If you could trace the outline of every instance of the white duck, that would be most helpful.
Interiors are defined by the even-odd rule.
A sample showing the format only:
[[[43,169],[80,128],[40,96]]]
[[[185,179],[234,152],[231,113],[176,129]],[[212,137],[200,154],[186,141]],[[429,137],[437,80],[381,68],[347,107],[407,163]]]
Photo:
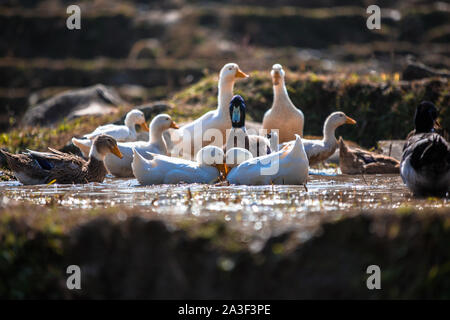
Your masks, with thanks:
[[[233,90],[235,81],[240,78],[246,78],[249,76],[241,71],[238,65],[234,63],[228,63],[221,69],[219,78],[218,91],[218,106],[216,110],[210,111],[194,121],[186,125],[182,126],[178,132],[171,137],[173,143],[177,149],[177,153],[182,156],[190,159],[199,149],[211,143],[212,138],[206,136],[203,138],[205,132],[210,129],[214,129],[208,133],[221,133],[221,138],[212,140],[213,145],[221,147],[224,143],[226,135],[226,130],[230,128],[231,124],[228,107],[233,95]]]
[[[347,116],[342,112],[334,112],[329,115],[325,121],[323,128],[323,140],[316,140],[302,139],[305,150],[308,157],[309,163],[310,166],[314,165],[323,161],[329,158],[334,153],[337,148],[338,144],[337,140],[335,136],[335,130],[340,126],[344,124],[356,124],[355,120]],[[294,143],[296,141],[291,141],[280,145],[281,148],[285,148],[286,146]]]
[[[177,125],[168,114],[161,114],[152,119],[150,126],[149,141],[122,142],[117,144],[123,156],[122,158],[118,158],[119,162],[113,157],[106,156],[104,162],[106,167],[111,174],[117,177],[133,177],[133,173],[131,168],[131,164],[133,160],[133,148],[135,148],[144,155],[146,151],[151,153],[167,155],[167,149],[166,144],[163,138],[163,132],[170,128],[178,129]],[[90,148],[92,141],[87,139],[80,141],[75,140],[74,144],[78,146],[84,154]]]
[[[190,183],[215,183],[220,177],[221,173],[226,174],[226,167],[223,163],[224,155],[222,149],[214,146],[206,146],[197,153],[197,162],[184,159],[149,153],[147,153],[147,160],[138,150],[133,149],[134,155],[132,165],[133,174],[141,185],[166,184],[176,184],[181,182]]]
[[[293,184],[297,185],[306,183],[308,174],[309,163],[300,136],[296,135],[295,143],[291,146],[277,152],[264,156],[247,160],[231,170],[226,179],[233,184],[258,185],[279,184]]]
[[[228,132],[225,148],[225,151],[236,147],[248,149],[253,156],[254,157],[263,156],[272,152],[269,139],[265,137],[253,134],[248,134],[245,126],[246,106],[243,98],[239,95],[235,95],[230,102],[229,113],[230,115],[232,128],[227,130]]]
[[[90,133],[83,136],[83,139],[79,139],[73,138],[72,141],[75,145],[79,147],[82,152],[83,156],[86,157],[89,155],[89,148],[87,149],[80,147],[79,145],[83,146],[90,140],[101,134],[105,134],[110,136],[114,138],[117,142],[125,142],[136,141],[137,135],[135,126],[140,125],[145,131],[149,131],[149,127],[147,126],[143,112],[137,109],[133,109],[127,113],[124,121],[124,125],[109,124],[97,127],[94,131]]]
[[[304,118],[302,111],[295,107],[295,106],[290,99],[285,84],[285,72],[280,64],[275,64],[272,68],[271,74],[273,85],[273,89],[274,97],[272,107],[265,114],[263,120],[263,128],[269,131],[275,129],[279,129],[279,135],[280,143],[290,141],[295,139],[295,133],[303,136]]]

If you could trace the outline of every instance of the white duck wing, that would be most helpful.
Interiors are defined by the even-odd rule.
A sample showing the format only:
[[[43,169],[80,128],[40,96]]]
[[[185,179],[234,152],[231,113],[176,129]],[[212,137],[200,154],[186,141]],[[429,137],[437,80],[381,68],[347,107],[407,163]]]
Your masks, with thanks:
[[[179,158],[176,158],[163,155],[155,154],[148,152],[144,155],[134,149],[134,153],[132,165],[133,174],[141,184],[160,184],[165,183],[166,176],[170,171],[180,170],[184,172],[192,172],[192,168],[198,167],[197,163],[195,162]]]
[[[99,127],[91,133],[87,135],[85,135],[86,138],[91,139],[101,134],[106,134],[111,136],[117,140],[119,142],[129,141],[129,140],[133,138],[130,132],[129,128],[123,125],[118,125],[108,124],[110,125],[106,125]]]
[[[280,157],[282,157],[283,152],[277,152],[264,156],[250,159],[242,163],[238,166],[232,169],[228,175],[227,178],[228,181],[233,184],[247,184],[251,185],[264,184],[268,184],[272,181],[272,177],[278,172],[279,166]]]

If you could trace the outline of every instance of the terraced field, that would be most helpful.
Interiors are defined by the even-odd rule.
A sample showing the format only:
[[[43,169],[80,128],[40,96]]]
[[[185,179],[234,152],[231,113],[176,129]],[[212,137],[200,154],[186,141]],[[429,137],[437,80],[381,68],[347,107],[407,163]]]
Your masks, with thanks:
[[[68,89],[88,86],[100,83],[122,89],[131,103],[141,103],[156,99],[167,99],[174,92],[199,80],[206,70],[216,72],[226,61],[237,61],[246,70],[267,70],[276,61],[295,71],[311,71],[321,73],[401,73],[406,62],[406,55],[410,54],[434,68],[440,69],[449,67],[450,6],[444,2],[416,1],[378,1],[383,10],[382,29],[374,32],[365,27],[366,12],[364,2],[337,2],[330,5],[330,1],[282,1],[275,4],[252,1],[235,2],[161,1],[109,1],[107,7],[99,1],[79,1],[82,11],[82,31],[70,31],[65,26],[67,1],[17,1],[9,0],[0,5],[0,28],[2,36],[0,43],[0,127],[4,130],[18,122],[26,109],[52,94]],[[140,95],[130,94],[131,89],[139,89]]]

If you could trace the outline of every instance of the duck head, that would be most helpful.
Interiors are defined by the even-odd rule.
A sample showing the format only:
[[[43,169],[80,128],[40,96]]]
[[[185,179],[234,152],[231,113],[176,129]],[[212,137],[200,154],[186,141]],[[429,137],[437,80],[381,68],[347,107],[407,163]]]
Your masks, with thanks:
[[[125,125],[130,128],[136,126],[134,125],[139,125],[142,129],[148,132],[149,131],[149,127],[147,125],[143,112],[137,109],[133,109],[127,113],[125,120]]]
[[[353,119],[349,117],[344,113],[339,111],[340,112],[334,112],[327,118],[326,122],[326,126],[327,124],[335,129],[340,126],[346,124],[350,124],[355,125],[357,122]]]
[[[229,108],[231,121],[233,129],[234,128],[240,128],[245,127],[246,106],[245,103],[244,99],[239,95],[235,95],[230,102]]]
[[[177,129],[179,129],[179,127],[172,119],[169,115],[165,114],[162,114],[158,115],[151,121],[150,126],[151,131],[159,131],[161,132],[170,128]]]
[[[439,113],[435,105],[428,101],[422,101],[419,105],[416,110],[414,119],[415,125],[416,133],[423,133],[432,132],[435,126],[440,127],[439,123],[437,119]]]
[[[281,84],[283,81],[285,76],[285,72],[280,64],[274,64],[272,67],[271,75],[273,84],[273,86],[277,86]]]
[[[250,77],[249,76],[249,75],[243,72],[236,63],[229,63],[225,65],[224,66],[220,72],[220,79],[221,79],[233,82],[237,79],[246,78]]]
[[[92,156],[101,161],[105,158],[106,155],[110,153],[113,154],[121,159],[124,158],[118,147],[116,140],[112,136],[102,134],[94,138],[90,153],[90,157]]]
[[[329,142],[331,138],[332,141],[336,141],[335,136],[335,130],[342,125],[346,124],[350,124],[355,125],[357,122],[353,119],[349,117],[344,113],[339,111],[340,112],[334,112],[329,115],[324,124],[323,130],[324,140]]]

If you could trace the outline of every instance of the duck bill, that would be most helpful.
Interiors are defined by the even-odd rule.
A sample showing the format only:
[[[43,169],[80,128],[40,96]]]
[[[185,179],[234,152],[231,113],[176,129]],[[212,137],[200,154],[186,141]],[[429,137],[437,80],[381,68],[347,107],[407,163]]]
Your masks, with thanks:
[[[171,128],[175,129],[179,129],[179,126],[173,121],[172,120],[170,127]]]
[[[111,149],[111,153],[120,158],[121,160],[123,157],[123,156],[117,145],[115,146]]]
[[[247,78],[250,76],[242,71],[242,70],[239,69],[236,71],[235,78]]]
[[[275,84],[275,86],[279,84],[281,79],[281,76],[279,72],[277,71],[275,71],[272,79],[273,83],[274,86]]]
[[[149,128],[146,122],[144,122],[140,124],[141,128],[147,132],[149,132]]]
[[[229,170],[228,166],[224,163],[225,164],[216,164],[216,167],[221,174],[226,178],[229,172]]]
[[[357,123],[355,120],[347,116],[346,119],[346,124],[349,124],[356,125]]]

